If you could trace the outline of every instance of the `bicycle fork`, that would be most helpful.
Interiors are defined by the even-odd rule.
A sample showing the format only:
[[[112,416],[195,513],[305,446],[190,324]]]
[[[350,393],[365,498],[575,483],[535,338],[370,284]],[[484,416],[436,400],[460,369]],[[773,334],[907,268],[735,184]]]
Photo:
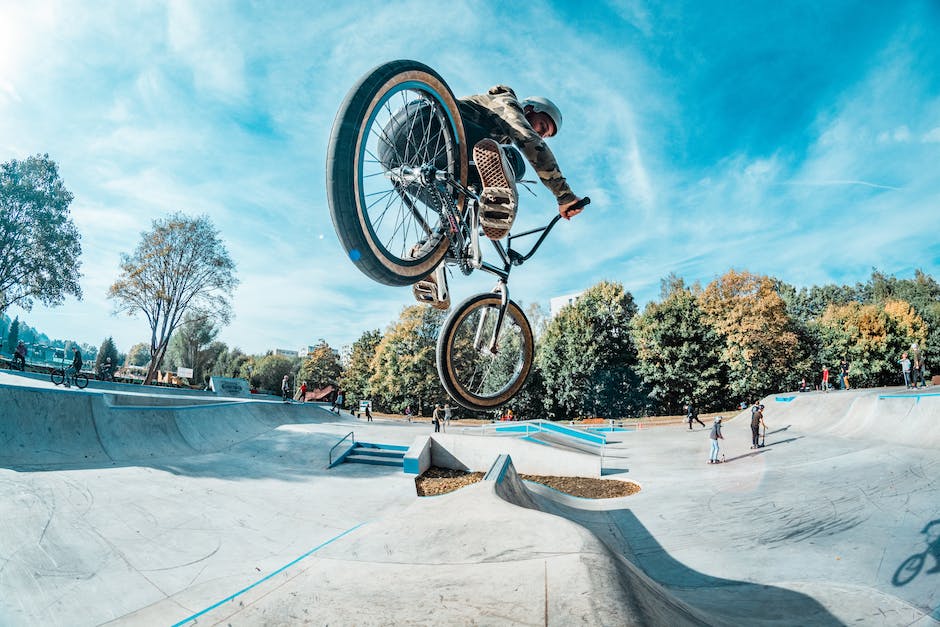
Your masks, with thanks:
[[[486,324],[492,314],[492,308],[486,308],[480,318],[475,336],[473,345],[476,350],[481,352],[486,351],[493,355],[497,354],[498,343],[509,300],[508,286],[504,280],[500,279],[493,291],[500,293],[500,305],[496,315],[496,321],[492,333],[492,337],[486,339]]]

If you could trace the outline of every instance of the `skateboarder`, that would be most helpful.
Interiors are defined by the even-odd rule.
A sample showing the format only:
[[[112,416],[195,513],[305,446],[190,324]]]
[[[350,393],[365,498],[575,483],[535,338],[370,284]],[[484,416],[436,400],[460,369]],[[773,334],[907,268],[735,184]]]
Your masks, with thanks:
[[[713,464],[721,463],[718,458],[719,448],[718,439],[724,439],[721,430],[722,416],[717,416],[714,421],[709,437],[711,441],[711,454],[708,463]]]

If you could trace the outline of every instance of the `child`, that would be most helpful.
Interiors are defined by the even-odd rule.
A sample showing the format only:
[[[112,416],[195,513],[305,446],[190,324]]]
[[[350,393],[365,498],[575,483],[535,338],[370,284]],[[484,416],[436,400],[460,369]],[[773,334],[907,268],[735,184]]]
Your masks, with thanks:
[[[722,416],[717,416],[714,421],[714,424],[711,430],[709,437],[711,441],[711,455],[708,463],[713,464],[721,463],[718,458],[719,448],[718,439],[724,439],[721,430]]]

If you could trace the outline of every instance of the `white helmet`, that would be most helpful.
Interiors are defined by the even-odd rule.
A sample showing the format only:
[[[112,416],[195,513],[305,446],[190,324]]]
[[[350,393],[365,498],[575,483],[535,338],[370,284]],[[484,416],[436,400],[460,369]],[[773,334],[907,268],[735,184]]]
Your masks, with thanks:
[[[716,416],[714,420],[715,423],[720,423],[722,420],[722,416]]]
[[[550,100],[544,97],[538,96],[525,98],[521,103],[523,110],[528,106],[532,107],[534,111],[544,113],[551,118],[555,125],[555,135],[560,132],[562,124],[562,115],[559,108]]]

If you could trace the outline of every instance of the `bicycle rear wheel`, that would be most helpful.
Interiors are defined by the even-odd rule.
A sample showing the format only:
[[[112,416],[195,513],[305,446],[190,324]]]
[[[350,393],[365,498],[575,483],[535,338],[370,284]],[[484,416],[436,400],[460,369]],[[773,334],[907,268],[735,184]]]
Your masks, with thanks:
[[[65,379],[64,371],[60,369],[53,369],[50,374],[50,378],[52,382],[56,385],[62,385]]]
[[[78,388],[83,389],[88,385],[89,381],[88,376],[82,373],[78,373],[73,378],[75,383]]]
[[[488,293],[472,296],[461,303],[445,321],[439,337],[436,356],[439,376],[446,391],[461,405],[471,410],[486,410],[500,406],[516,395],[525,383],[530,371],[534,356],[534,343],[530,324],[516,302],[510,300],[503,320],[495,352],[489,349],[496,325],[501,299],[499,294]]]
[[[426,276],[440,263],[447,251],[449,240],[445,237],[413,259],[411,254],[415,244],[443,231],[442,212],[445,204],[461,209],[465,200],[463,195],[435,180],[434,172],[443,172],[466,185],[468,165],[464,130],[454,95],[441,77],[429,67],[416,61],[401,60],[383,64],[372,70],[349,92],[336,117],[331,133],[327,164],[327,191],[332,220],[337,234],[349,257],[361,271],[374,280],[392,286],[409,285]]]

